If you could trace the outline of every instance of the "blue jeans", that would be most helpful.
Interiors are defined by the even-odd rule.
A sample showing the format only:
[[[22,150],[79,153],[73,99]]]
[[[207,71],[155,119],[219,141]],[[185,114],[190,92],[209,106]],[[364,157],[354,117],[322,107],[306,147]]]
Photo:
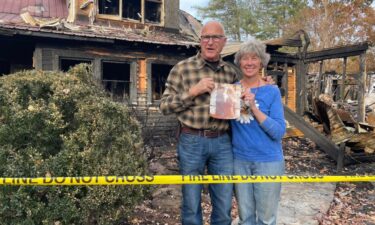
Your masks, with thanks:
[[[276,221],[278,204],[280,199],[281,183],[246,183],[244,184],[235,184],[235,193],[238,206],[240,220],[238,225],[275,225]],[[234,171],[235,175],[284,175],[284,161],[268,162],[251,162],[234,159]]]
[[[177,150],[179,159],[180,173],[183,175],[203,175],[207,166],[207,174],[232,175],[233,173],[233,156],[231,142],[229,137],[227,134],[214,138],[207,138],[190,134],[182,133],[180,136]],[[212,205],[211,224],[214,225],[231,225],[231,212],[233,189],[233,184],[212,184],[208,186]],[[197,184],[192,185],[183,185],[182,190],[182,211],[181,216],[183,225],[202,225],[201,193],[202,191],[203,185]]]

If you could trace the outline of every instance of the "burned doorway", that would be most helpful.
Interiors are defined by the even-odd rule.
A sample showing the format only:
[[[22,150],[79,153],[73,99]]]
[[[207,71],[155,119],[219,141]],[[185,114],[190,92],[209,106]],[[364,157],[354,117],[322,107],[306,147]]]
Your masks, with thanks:
[[[165,89],[165,85],[170,71],[172,69],[173,65],[161,63],[157,63],[155,62],[149,64],[148,69],[150,70],[149,75],[150,75],[149,80],[151,80],[151,83],[149,83],[149,102],[152,103],[156,103],[160,100],[163,93]]]

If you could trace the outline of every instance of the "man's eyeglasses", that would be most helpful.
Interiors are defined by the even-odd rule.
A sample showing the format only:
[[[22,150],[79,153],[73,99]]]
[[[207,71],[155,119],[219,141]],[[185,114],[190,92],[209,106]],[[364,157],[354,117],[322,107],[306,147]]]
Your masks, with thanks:
[[[211,38],[213,42],[218,42],[223,38],[226,36],[222,35],[202,35],[201,37],[201,41],[204,42],[209,42],[209,41]]]

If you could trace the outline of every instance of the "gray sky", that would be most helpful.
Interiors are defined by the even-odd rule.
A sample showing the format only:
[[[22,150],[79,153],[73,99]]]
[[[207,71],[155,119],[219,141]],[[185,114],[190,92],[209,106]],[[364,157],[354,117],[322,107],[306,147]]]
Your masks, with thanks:
[[[181,9],[189,13],[195,17],[197,17],[197,13],[195,9],[192,8],[192,6],[207,6],[209,0],[180,0],[180,9]]]

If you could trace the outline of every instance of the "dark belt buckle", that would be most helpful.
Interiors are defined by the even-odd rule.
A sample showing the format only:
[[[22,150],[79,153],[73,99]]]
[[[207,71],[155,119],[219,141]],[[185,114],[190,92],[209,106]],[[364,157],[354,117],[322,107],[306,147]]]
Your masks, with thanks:
[[[216,135],[212,132],[214,131],[207,130],[203,130],[203,137],[207,138],[211,138],[215,136]]]

